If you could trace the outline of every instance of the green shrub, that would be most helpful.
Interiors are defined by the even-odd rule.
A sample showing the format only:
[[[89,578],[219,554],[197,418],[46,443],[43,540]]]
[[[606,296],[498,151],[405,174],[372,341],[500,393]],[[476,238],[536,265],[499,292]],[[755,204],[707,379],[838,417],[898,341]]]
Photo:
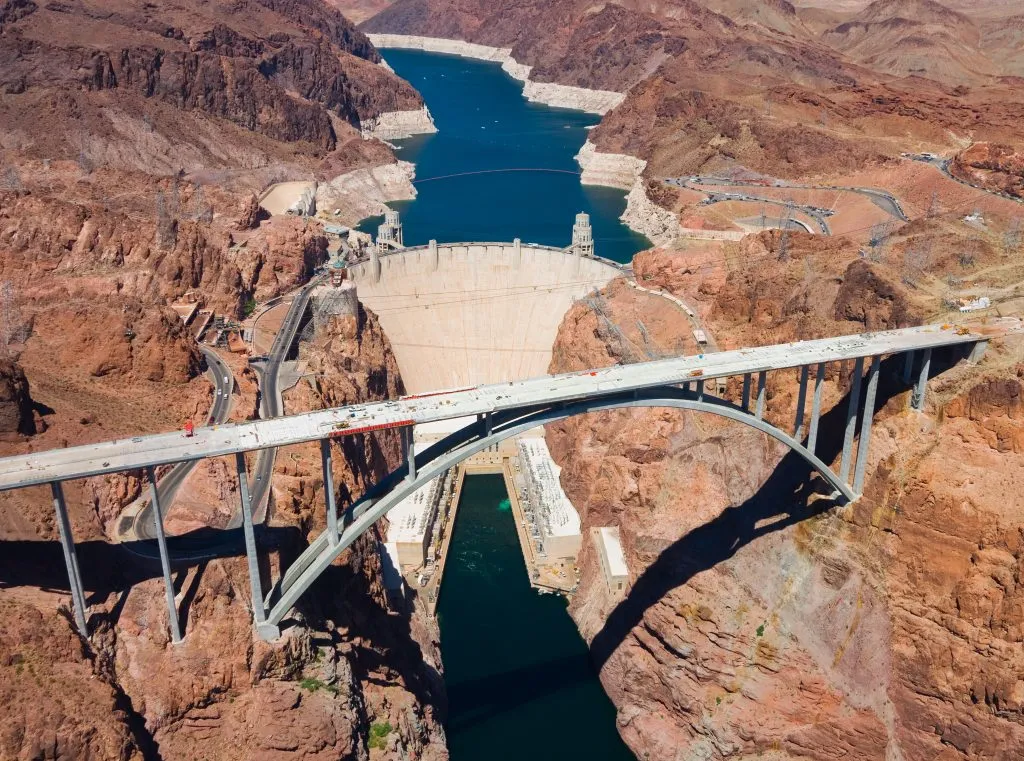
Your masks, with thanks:
[[[392,730],[390,723],[386,722],[376,722],[371,725],[368,742],[369,748],[386,749],[386,739]]]

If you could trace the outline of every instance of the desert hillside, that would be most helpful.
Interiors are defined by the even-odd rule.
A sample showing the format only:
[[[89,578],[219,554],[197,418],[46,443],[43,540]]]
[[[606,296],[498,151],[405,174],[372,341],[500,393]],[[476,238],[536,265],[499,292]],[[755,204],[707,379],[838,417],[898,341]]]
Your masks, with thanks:
[[[422,109],[419,93],[380,64],[378,51],[345,17],[317,0],[153,1],[0,2],[0,296],[3,322],[0,367],[0,454],[5,455],[179,428],[189,419],[201,424],[220,394],[206,373],[212,351],[235,375],[229,421],[257,415],[256,376],[233,351],[197,342],[205,319],[235,323],[259,305],[306,283],[328,254],[322,226],[299,216],[266,216],[257,198],[273,182],[292,180],[327,182],[393,168],[396,157],[385,143],[364,137],[365,128],[384,113]],[[339,562],[335,581],[362,590],[352,597],[310,596],[301,625],[273,647],[253,641],[246,563],[233,557],[175,569],[186,642],[170,645],[160,569],[117,542],[118,516],[147,489],[141,473],[68,483],[65,489],[90,599],[91,641],[80,640],[69,617],[53,505],[48,489],[0,495],[4,625],[0,627],[0,687],[6,708],[0,721],[0,758],[221,758],[289,753],[296,758],[366,757],[371,723],[393,726],[383,757],[445,758],[431,631],[384,600],[376,554],[362,545]],[[365,314],[323,349],[322,393],[353,402],[396,394],[402,383],[373,315]],[[185,498],[172,506],[167,524],[173,531],[223,525],[240,504],[236,481],[225,461],[197,467]],[[323,481],[284,473],[272,485],[282,490],[273,528],[276,552],[295,553],[304,542]],[[386,440],[355,457],[338,451],[335,478],[357,494],[367,478],[397,456],[396,442]],[[381,203],[369,189],[359,208]]]

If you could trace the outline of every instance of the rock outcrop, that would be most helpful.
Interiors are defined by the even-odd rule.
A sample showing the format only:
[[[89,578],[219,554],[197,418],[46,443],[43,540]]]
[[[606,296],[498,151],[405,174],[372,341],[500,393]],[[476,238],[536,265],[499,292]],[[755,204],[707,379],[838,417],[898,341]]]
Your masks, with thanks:
[[[601,668],[601,681],[617,706],[620,731],[639,757],[737,759],[764,757],[831,759],[1014,758],[1024,750],[1019,595],[1021,503],[1006,496],[1021,493],[1024,464],[1019,444],[1024,348],[1018,340],[992,349],[982,366],[959,365],[931,383],[929,412],[911,413],[903,386],[884,380],[871,444],[866,495],[853,507],[835,509],[800,464],[756,432],[705,417],[658,410],[603,413],[548,426],[548,442],[562,467],[562,484],[583,518],[584,528],[619,525],[632,580],[624,598],[610,595],[589,541],[581,555],[582,583],[570,609]],[[763,343],[918,322],[922,317],[914,296],[883,265],[861,261],[838,241],[810,267],[801,260],[811,239],[799,239],[790,261],[748,254],[734,270],[709,276],[696,254],[649,251],[636,259],[637,280],[684,295],[726,344]],[[556,346],[553,373],[638,359],[582,303],[566,316]],[[768,388],[767,418],[791,425],[796,374],[773,373]],[[609,289],[602,311],[629,336],[635,290]],[[646,328],[644,345],[673,352],[684,333],[673,323]],[[840,451],[841,414],[824,414],[819,449],[828,460]],[[824,386],[823,409],[840,408],[849,383],[846,374],[831,366]],[[773,234],[749,237],[741,246],[772,246]]]
[[[5,436],[13,434],[31,435],[37,431],[33,417],[32,402],[29,391],[29,384],[21,367],[11,359],[0,360],[0,435]]]

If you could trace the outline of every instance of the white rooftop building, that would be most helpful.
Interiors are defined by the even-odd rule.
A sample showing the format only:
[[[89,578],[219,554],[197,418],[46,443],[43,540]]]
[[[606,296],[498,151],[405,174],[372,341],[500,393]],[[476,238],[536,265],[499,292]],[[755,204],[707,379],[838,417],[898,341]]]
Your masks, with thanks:
[[[387,514],[389,524],[385,546],[394,565],[399,568],[420,567],[426,562],[428,549],[432,536],[432,530],[443,491],[443,475],[431,480],[393,507]]]
[[[525,479],[527,503],[525,508],[532,516],[539,535],[537,539],[540,551],[550,559],[575,559],[579,552],[581,540],[581,523],[579,515],[562,488],[560,482],[561,468],[554,462],[543,438],[522,438],[517,442],[522,473]]]
[[[614,595],[621,593],[625,588],[629,577],[628,570],[621,544],[618,527],[600,527],[595,534],[599,560],[609,591]]]

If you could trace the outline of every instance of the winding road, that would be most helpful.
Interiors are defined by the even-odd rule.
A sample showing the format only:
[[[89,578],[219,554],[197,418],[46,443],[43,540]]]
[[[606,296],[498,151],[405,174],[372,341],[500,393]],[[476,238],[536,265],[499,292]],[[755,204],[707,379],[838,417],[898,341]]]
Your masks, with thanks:
[[[712,177],[695,176],[687,177],[665,178],[664,183],[708,193],[713,193],[693,185],[713,185],[738,187],[769,188],[783,188],[817,190],[838,190],[851,192],[866,196],[877,206],[894,218],[904,222],[910,221],[896,197],[886,191],[873,188],[846,186],[800,184],[777,179],[771,180],[768,184],[744,182],[722,177]],[[786,205],[782,201],[767,199],[756,199],[752,196],[750,200],[767,201]],[[794,207],[803,210],[805,207]]]
[[[314,278],[299,290],[293,299],[265,361],[250,363],[258,375],[261,396],[260,411],[263,420],[284,415],[284,408],[280,385],[280,370],[294,342],[311,297],[312,291],[321,282],[321,278]],[[250,476],[251,501],[254,522],[260,523],[265,519],[270,483],[276,456],[276,447],[259,451],[255,466]],[[238,528],[242,522],[241,511],[234,511],[228,528]]]
[[[321,278],[315,278],[300,289],[293,299],[266,360],[251,364],[259,377],[261,397],[260,412],[263,419],[282,416],[283,406],[279,384],[280,370],[296,337],[314,287],[319,284]],[[216,394],[206,425],[219,425],[225,423],[230,412],[234,378],[229,368],[211,347],[200,346],[216,385]],[[178,538],[172,551],[174,560],[195,560],[216,556],[239,541],[234,532],[219,532],[220,536]],[[270,482],[276,457],[276,447],[259,451],[254,471],[250,476],[250,490],[255,524],[265,521]],[[135,516],[127,540],[138,540],[131,543],[133,552],[147,557],[158,558],[157,546],[147,540],[156,540],[152,503],[148,499]],[[159,479],[157,487],[164,518],[173,502],[177,492],[193,470],[197,461],[178,462],[164,477]],[[242,523],[241,510],[234,509],[227,529],[238,529]]]
[[[215,386],[215,396],[206,425],[219,425],[226,421],[230,412],[234,378],[229,368],[212,348],[201,345],[199,347],[205,358]],[[175,497],[178,490],[197,464],[194,460],[177,464],[166,475],[159,479],[157,489],[161,506],[165,516]],[[139,540],[155,539],[155,528],[152,514],[153,506],[148,498],[143,507],[139,510],[134,519],[132,529],[135,538]]]

